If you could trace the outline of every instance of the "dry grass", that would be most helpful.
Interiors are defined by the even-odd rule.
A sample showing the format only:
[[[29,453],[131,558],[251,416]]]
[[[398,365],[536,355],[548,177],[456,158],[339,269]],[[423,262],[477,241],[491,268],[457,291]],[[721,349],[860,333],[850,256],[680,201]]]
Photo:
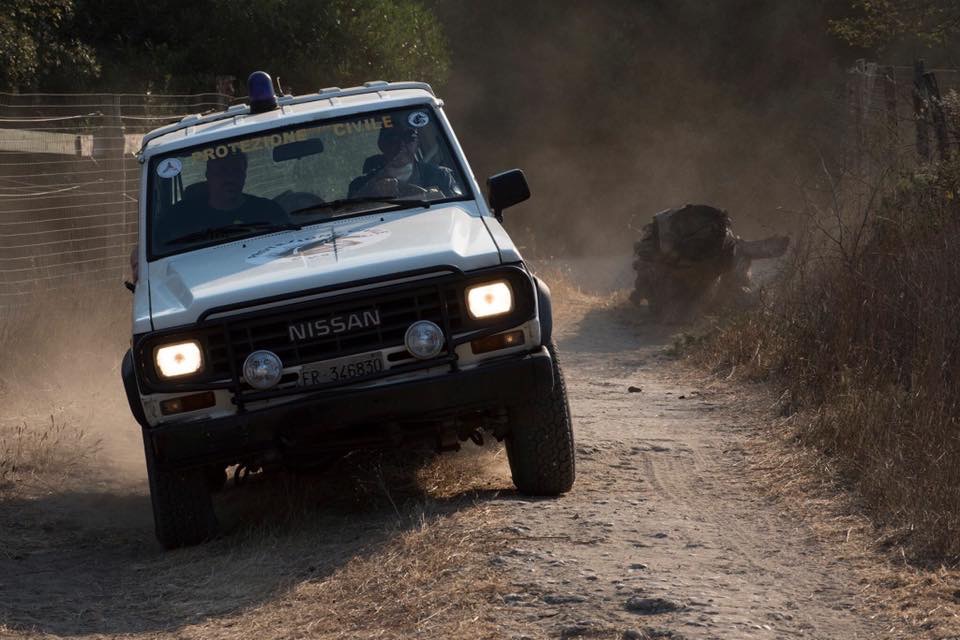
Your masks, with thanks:
[[[99,440],[92,438],[84,431],[65,423],[59,422],[51,415],[48,423],[43,427],[36,425],[29,426],[26,422],[10,427],[0,427],[0,499],[6,494],[19,493],[34,488],[44,488],[49,489],[61,484],[65,479],[83,470],[92,460],[100,446]]]
[[[864,512],[856,493],[850,492],[832,458],[825,457],[815,448],[801,445],[796,438],[798,421],[809,419],[801,413],[765,424],[762,437],[753,439],[750,458],[753,475],[767,492],[776,498],[781,507],[800,516],[816,535],[825,550],[854,570],[859,579],[858,594],[868,607],[893,623],[888,632],[891,637],[956,637],[960,632],[960,598],[958,594],[960,571],[943,564],[936,566],[916,566],[909,561],[904,538],[894,529],[878,527]],[[770,409],[767,404],[754,409],[759,416]]]
[[[67,477],[81,472],[91,465],[106,430],[80,426],[93,415],[101,417],[117,408],[121,394],[118,370],[127,330],[129,295],[118,287],[109,289],[80,289],[76,295],[39,295],[17,307],[0,310],[0,401],[4,408],[0,418],[0,488],[6,495],[34,488],[48,489],[60,485]]]
[[[493,445],[439,457],[415,454],[357,454],[316,476],[254,475],[245,486],[228,489],[216,502],[227,535],[204,545],[166,554],[156,548],[149,526],[149,506],[144,495],[70,493],[11,503],[0,523],[0,568],[16,569],[4,585],[0,637],[30,637],[31,632],[60,637],[95,634],[176,638],[293,637],[315,638],[501,637],[497,608],[508,588],[488,556],[510,538],[487,500],[512,491],[500,447]]]
[[[492,442],[481,448],[470,447],[458,454],[439,456],[405,456],[370,454],[349,463],[355,471],[338,474],[356,488],[366,516],[381,514],[370,522],[375,530],[371,537],[358,530],[357,539],[386,537],[387,543],[373,548],[355,548],[344,565],[319,578],[294,582],[286,593],[264,605],[245,610],[235,617],[187,627],[179,631],[179,637],[213,638],[234,637],[236,626],[257,637],[364,638],[407,638],[417,636],[464,638],[502,637],[503,621],[496,610],[500,595],[509,589],[487,557],[505,542],[500,522],[478,497],[510,488],[502,447]],[[291,529],[303,527],[303,519]],[[289,531],[290,522],[282,526]]]
[[[231,638],[236,636],[236,628],[242,628],[245,635],[267,638],[407,638],[425,634],[434,637],[468,638],[495,637],[500,626],[492,609],[498,594],[506,592],[500,578],[484,556],[495,546],[496,524],[488,509],[479,506],[448,516],[434,516],[424,511],[403,513],[420,521],[413,527],[396,533],[386,545],[371,553],[358,553],[342,567],[321,578],[297,581],[286,593],[264,605],[248,609],[236,616],[186,627],[178,632],[178,637]]]
[[[783,389],[780,408],[785,415],[802,409],[807,419],[796,422],[794,435],[800,442],[814,446],[831,460],[831,469],[852,482],[867,513],[914,561],[954,564],[960,557],[960,340],[960,163],[942,165],[935,173],[907,176],[881,202],[865,212],[864,233],[855,244],[840,237],[834,251],[817,255],[802,252],[775,299],[758,309],[722,326],[698,349],[695,357],[727,375],[734,370],[750,378],[772,380]]]
[[[586,309],[601,308],[609,308],[623,305],[629,295],[627,289],[617,289],[618,284],[626,286],[626,282],[612,282],[610,276],[603,268],[607,266],[603,261],[592,259],[544,259],[535,261],[535,274],[550,286],[553,304],[554,324],[561,330],[576,323],[583,315]],[[625,255],[621,263],[624,269],[629,267],[630,257]],[[593,287],[585,287],[583,282],[593,282]],[[582,272],[589,269],[590,273]]]

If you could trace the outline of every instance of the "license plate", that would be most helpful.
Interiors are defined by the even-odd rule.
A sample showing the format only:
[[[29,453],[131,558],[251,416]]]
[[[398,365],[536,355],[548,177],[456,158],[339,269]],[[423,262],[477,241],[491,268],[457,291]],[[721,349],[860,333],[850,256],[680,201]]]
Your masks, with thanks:
[[[369,353],[356,355],[305,365],[301,368],[300,381],[300,386],[314,386],[363,378],[375,375],[383,371],[383,361],[382,352],[378,351]]]

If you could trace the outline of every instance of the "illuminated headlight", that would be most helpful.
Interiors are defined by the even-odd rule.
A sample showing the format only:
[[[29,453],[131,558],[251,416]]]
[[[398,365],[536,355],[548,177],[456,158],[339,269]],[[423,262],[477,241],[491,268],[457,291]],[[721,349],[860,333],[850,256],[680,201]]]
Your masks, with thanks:
[[[512,292],[506,281],[472,287],[467,289],[467,301],[469,311],[472,317],[479,319],[509,313],[513,308]]]
[[[155,362],[162,377],[171,378],[183,376],[195,373],[202,369],[203,363],[201,349],[198,341],[190,341],[158,347],[155,352]]]

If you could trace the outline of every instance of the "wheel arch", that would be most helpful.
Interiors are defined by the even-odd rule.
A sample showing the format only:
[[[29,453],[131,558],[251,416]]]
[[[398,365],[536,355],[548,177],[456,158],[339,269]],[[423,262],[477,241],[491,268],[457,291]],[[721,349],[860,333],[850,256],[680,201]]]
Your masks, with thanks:
[[[541,332],[541,346],[551,345],[553,328],[552,298],[549,286],[541,279],[535,276],[534,280],[536,288],[538,314]]]
[[[139,424],[145,428],[149,426],[141,401],[132,354],[132,350],[127,350],[123,358],[121,368],[121,374],[129,406],[132,414]]]

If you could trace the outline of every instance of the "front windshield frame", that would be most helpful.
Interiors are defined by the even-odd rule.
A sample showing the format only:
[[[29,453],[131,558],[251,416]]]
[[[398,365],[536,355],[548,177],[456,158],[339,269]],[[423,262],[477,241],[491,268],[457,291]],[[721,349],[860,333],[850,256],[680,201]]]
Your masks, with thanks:
[[[301,224],[303,229],[324,223],[379,213],[386,214],[418,207],[428,208],[432,206],[451,202],[472,201],[477,199],[473,186],[472,176],[466,171],[459,147],[452,142],[456,140],[446,121],[431,102],[405,104],[401,106],[355,111],[342,115],[301,120],[279,127],[258,129],[227,137],[206,141],[149,156],[145,166],[145,251],[147,261],[153,261],[172,256],[277,232],[269,229],[236,234],[181,248],[162,251],[155,250],[153,232],[155,212],[154,207],[156,168],[161,161],[173,157],[180,157],[208,147],[212,144],[225,145],[254,136],[268,134],[282,134],[297,129],[333,126],[339,123],[374,116],[387,116],[419,109],[429,109],[434,118],[439,141],[447,147],[450,168],[455,173],[462,195],[432,199],[423,204],[415,198],[401,199],[393,203],[368,202],[364,207],[331,217],[304,220]]]

